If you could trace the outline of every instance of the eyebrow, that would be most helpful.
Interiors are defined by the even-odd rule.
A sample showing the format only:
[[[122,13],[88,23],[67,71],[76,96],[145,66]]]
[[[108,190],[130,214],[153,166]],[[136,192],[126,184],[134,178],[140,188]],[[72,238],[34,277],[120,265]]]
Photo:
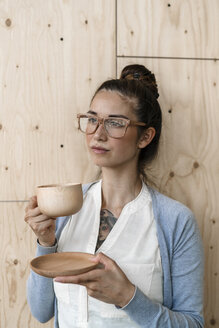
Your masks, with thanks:
[[[112,115],[108,115],[108,117],[114,117],[129,119],[127,116],[119,114],[118,115],[114,114],[110,114]],[[90,114],[98,116],[97,115],[97,113],[92,110],[90,110],[86,113]]]

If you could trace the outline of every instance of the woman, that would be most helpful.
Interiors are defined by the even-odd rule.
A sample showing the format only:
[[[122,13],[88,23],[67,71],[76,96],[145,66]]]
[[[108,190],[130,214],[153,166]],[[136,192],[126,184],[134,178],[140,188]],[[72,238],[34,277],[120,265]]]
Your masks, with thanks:
[[[151,327],[203,327],[202,306],[203,264],[202,245],[196,222],[192,213],[187,207],[163,195],[149,187],[146,182],[145,165],[156,157],[161,129],[161,111],[157,100],[158,94],[155,76],[142,65],[129,65],[123,69],[120,79],[106,81],[98,89],[93,98],[88,112],[78,116],[80,130],[85,133],[88,148],[93,162],[102,169],[102,179],[92,184],[84,186],[84,200],[82,209],[73,216],[55,220],[40,213],[36,197],[32,197],[26,209],[25,221],[29,224],[38,238],[37,249],[37,256],[56,252],[73,251],[85,252],[95,254],[91,261],[102,264],[98,268],[80,275],[64,277],[57,277],[53,280],[31,272],[28,281],[28,301],[33,315],[41,322],[46,322],[55,315],[55,326],[60,328],[99,327]]]

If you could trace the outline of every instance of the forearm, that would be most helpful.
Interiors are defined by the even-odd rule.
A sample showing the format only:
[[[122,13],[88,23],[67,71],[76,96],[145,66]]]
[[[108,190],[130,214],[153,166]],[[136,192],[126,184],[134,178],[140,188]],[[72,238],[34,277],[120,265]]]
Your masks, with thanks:
[[[31,270],[27,283],[27,297],[28,303],[30,307],[32,315],[41,322],[46,322],[51,319],[54,315],[54,302],[55,298],[53,286],[53,281],[51,278],[47,278],[39,275],[32,271]],[[43,247],[38,244],[37,249],[37,256],[48,254],[55,253],[58,245],[51,247]]]

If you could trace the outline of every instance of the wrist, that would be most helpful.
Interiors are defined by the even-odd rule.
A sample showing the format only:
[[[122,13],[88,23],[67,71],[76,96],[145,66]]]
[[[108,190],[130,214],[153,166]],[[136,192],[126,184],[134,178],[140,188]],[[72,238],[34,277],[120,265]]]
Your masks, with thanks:
[[[133,298],[135,294],[136,290],[136,289],[135,285],[131,284],[131,285],[122,301],[121,300],[120,304],[117,305],[118,307],[123,308],[129,304]]]
[[[51,247],[55,246],[56,242],[56,239],[53,240],[55,241],[48,242],[44,242],[39,239],[38,240],[39,245],[43,246],[44,247]]]

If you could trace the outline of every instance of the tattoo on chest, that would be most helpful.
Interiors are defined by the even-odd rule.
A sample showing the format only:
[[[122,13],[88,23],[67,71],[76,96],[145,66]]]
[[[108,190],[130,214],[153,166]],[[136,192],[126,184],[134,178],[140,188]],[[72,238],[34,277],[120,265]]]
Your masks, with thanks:
[[[100,221],[99,234],[97,243],[96,248],[96,250],[100,247],[112,229],[117,220],[117,219],[110,211],[106,209],[102,209],[100,213]]]

